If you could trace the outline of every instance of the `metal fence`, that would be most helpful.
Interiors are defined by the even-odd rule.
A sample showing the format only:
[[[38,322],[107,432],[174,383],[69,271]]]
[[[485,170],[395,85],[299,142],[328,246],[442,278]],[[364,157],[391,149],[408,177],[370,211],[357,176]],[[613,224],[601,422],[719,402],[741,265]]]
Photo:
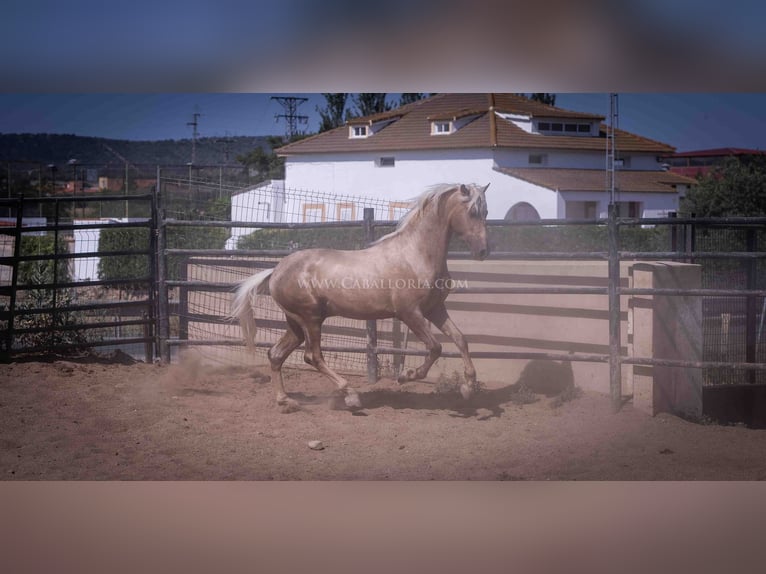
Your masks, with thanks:
[[[155,263],[156,194],[126,196],[18,198],[0,201],[0,205],[14,214],[9,224],[0,227],[2,242],[0,297],[0,328],[3,333],[0,352],[6,360],[24,355],[65,354],[69,356],[87,352],[92,348],[111,349],[126,348],[150,362],[154,357],[156,312]],[[102,218],[93,217],[101,205],[118,202],[145,205],[150,217],[132,219]],[[143,236],[143,247],[136,248],[134,241],[119,243],[121,235]],[[52,213],[51,217],[24,217],[29,211]],[[117,241],[108,242],[110,234]]]
[[[203,178],[181,168],[156,171],[152,193],[93,197],[12,198],[0,201],[15,221],[3,228],[5,253],[0,261],[5,281],[0,288],[3,355],[131,344],[144,345],[144,358],[170,361],[174,351],[188,346],[235,348],[243,346],[235,328],[225,319],[233,286],[258,266],[271,266],[291,251],[316,245],[358,248],[391,229],[406,206],[366,197],[342,197],[284,189],[277,181],[248,186],[210,174]],[[459,289],[455,293],[536,294],[569,293],[607,296],[609,303],[609,353],[560,353],[501,351],[476,351],[476,358],[539,359],[609,363],[613,400],[619,402],[621,364],[655,365],[704,369],[707,384],[730,382],[766,382],[766,345],[764,341],[765,253],[762,249],[764,218],[699,218],[619,219],[613,209],[608,219],[581,221],[546,220],[535,222],[488,221],[490,233],[502,238],[515,233],[511,248],[494,252],[492,258],[531,260],[607,260],[610,276],[606,287],[475,287]],[[702,362],[620,356],[620,295],[689,295],[703,298],[704,351]],[[324,348],[328,355],[358,356],[346,369],[366,370],[372,379],[384,365],[396,369],[424,352],[406,344],[407,333],[396,321],[369,323],[363,326],[333,319],[328,321]],[[702,289],[639,289],[620,286],[619,263],[625,260],[673,260],[697,263],[703,267]],[[76,234],[105,229],[145,230],[146,238],[139,248],[114,249],[108,253],[96,242],[85,248],[62,249]],[[104,259],[140,258],[145,274],[103,278]],[[52,238],[50,252],[31,253],[23,248],[26,237],[36,233]],[[52,267],[50,280],[34,282],[24,264],[46,260]],[[65,276],[60,273],[97,257],[96,276]],[[551,229],[578,228],[589,240],[579,243],[565,234],[546,242]],[[104,222],[96,216],[115,203],[131,217]],[[264,326],[277,337],[282,319],[277,309],[269,309]],[[43,213],[45,225],[24,226],[25,217]],[[214,281],[203,269],[217,268]],[[450,257],[466,257],[453,251]],[[84,223],[89,217],[100,221]]]

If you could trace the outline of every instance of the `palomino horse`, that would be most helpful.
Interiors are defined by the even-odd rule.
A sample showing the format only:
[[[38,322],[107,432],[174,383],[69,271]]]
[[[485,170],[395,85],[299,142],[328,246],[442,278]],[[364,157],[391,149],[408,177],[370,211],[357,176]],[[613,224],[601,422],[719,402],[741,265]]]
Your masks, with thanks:
[[[397,317],[427,346],[428,356],[420,367],[403,371],[397,379],[402,382],[424,378],[441,352],[441,346],[430,331],[429,320],[456,344],[464,361],[465,381],[459,389],[466,400],[476,387],[476,374],[464,337],[449,317],[444,303],[449,291],[450,281],[446,261],[449,239],[455,233],[467,243],[474,259],[483,260],[489,255],[486,227],[486,187],[460,185],[438,185],[421,195],[393,232],[384,236],[365,249],[353,251],[326,249],[309,249],[290,254],[274,268],[259,272],[241,283],[234,298],[232,316],[239,318],[246,344],[253,345],[256,332],[254,298],[255,294],[270,294],[285,313],[288,328],[281,338],[268,352],[273,381],[277,389],[276,400],[285,413],[298,409],[298,403],[286,395],[280,370],[286,358],[305,340],[304,360],[332,380],[344,394],[347,407],[356,408],[361,406],[358,396],[345,379],[328,367],[320,349],[321,326],[327,317],[336,316],[365,320]]]

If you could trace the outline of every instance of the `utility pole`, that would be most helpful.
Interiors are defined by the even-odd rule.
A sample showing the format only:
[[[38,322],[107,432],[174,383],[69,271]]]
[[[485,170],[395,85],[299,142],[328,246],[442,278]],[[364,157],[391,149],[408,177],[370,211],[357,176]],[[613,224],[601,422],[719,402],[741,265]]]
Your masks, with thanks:
[[[617,129],[619,113],[618,108],[618,95],[615,93],[610,93],[610,112],[609,123],[607,127],[606,148],[607,189],[610,193],[610,203],[615,203],[617,190],[616,187],[616,176],[615,172],[617,165],[616,157],[617,153],[615,139],[615,130]]]
[[[216,143],[223,143],[223,165],[228,166],[230,158],[230,150],[229,146],[234,140],[230,137],[227,131],[225,137],[216,139]]]
[[[286,119],[286,140],[291,141],[294,136],[298,134],[297,127],[298,122],[306,124],[309,116],[296,114],[298,106],[309,100],[304,97],[285,96],[281,97],[274,96],[270,99],[275,100],[283,106],[285,113],[275,115],[276,122],[281,118]]]
[[[193,127],[192,147],[191,160],[191,165],[195,164],[196,160],[196,140],[198,136],[197,125],[198,127],[198,119],[202,114],[195,111],[193,114],[193,120],[185,125]]]

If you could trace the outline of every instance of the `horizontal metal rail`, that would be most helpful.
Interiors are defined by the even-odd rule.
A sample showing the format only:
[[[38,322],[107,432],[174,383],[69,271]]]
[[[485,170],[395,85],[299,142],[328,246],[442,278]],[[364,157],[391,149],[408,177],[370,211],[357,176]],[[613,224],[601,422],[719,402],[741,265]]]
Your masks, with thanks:
[[[126,285],[140,283],[153,284],[153,279],[149,277],[142,277],[144,278],[126,279],[100,280],[96,281],[72,282],[19,285],[15,288],[20,291],[62,289],[73,288],[83,288],[95,286],[110,285]],[[0,295],[1,293],[7,287],[0,287]]]
[[[72,304],[68,305],[64,308],[60,308],[56,311],[75,312],[82,312],[94,310],[106,310],[115,309],[119,310],[128,308],[141,307],[150,307],[154,302],[148,300],[128,301],[119,301],[84,304]],[[51,307],[45,308],[16,309],[15,315],[29,315],[51,313]]]
[[[690,251],[681,253],[677,252],[642,252],[620,251],[619,256],[621,260],[632,259],[680,260],[697,259],[766,259],[766,252],[744,252],[740,251],[732,252],[716,252]]]
[[[22,199],[26,202],[33,203],[54,203],[59,202],[63,203],[86,202],[99,202],[104,201],[108,202],[115,201],[129,201],[142,200],[151,201],[154,196],[150,193],[146,194],[110,195],[67,195],[45,196],[25,196],[22,198],[5,198],[0,199],[0,206],[9,205],[15,205]]]
[[[133,222],[123,222],[86,224],[64,223],[60,223],[56,225],[46,226],[34,226],[22,227],[20,232],[23,234],[34,232],[49,231],[57,230],[58,231],[69,231],[95,229],[110,229],[133,228],[142,228],[151,229],[151,221],[135,221]]]
[[[89,341],[82,343],[57,343],[54,350],[48,345],[41,345],[19,349],[11,349],[11,353],[22,353],[25,355],[39,353],[50,354],[52,350],[59,351],[87,349],[91,347],[112,346],[118,347],[143,343],[154,343],[154,337],[137,337],[135,338],[130,338],[95,341]]]
[[[103,328],[119,327],[143,325],[149,325],[154,323],[149,319],[139,319],[135,320],[102,322],[94,323],[83,323],[51,326],[39,327],[15,328],[13,332],[17,334],[30,333],[49,333],[53,331],[57,332],[62,331],[72,331],[89,330]]]
[[[149,256],[153,254],[148,250],[139,251],[133,250],[116,250],[114,251],[92,252],[44,254],[38,255],[22,255],[17,258],[11,257],[0,257],[0,264],[9,263],[15,260],[20,262],[25,261],[42,261],[58,259],[72,259],[117,256],[127,256],[138,255]]]
[[[471,351],[471,357],[478,359],[523,359],[607,363],[609,359],[609,354],[569,353],[557,353],[514,351]],[[756,370],[766,370],[766,363],[719,362],[713,361],[690,361],[667,359],[634,357],[622,356],[621,363],[649,366],[660,366],[690,368],[730,368]],[[169,339],[168,344],[172,346],[247,346],[240,340],[193,340]],[[379,346],[373,349],[376,354],[381,354],[424,357],[428,355],[426,350],[403,349]],[[365,354],[369,351],[369,347],[341,346],[322,346],[323,352],[349,353]],[[455,351],[442,351],[441,356],[447,358],[461,358],[460,353]],[[275,344],[271,342],[255,342],[253,346],[260,348],[270,348]],[[303,344],[297,349],[304,349]]]

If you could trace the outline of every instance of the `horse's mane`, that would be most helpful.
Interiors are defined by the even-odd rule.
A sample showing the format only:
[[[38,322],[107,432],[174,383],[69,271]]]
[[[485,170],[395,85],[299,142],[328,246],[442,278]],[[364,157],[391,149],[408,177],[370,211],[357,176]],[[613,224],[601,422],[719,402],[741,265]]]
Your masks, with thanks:
[[[459,189],[459,184],[437,184],[427,189],[420,195],[411,201],[412,207],[399,221],[395,230],[372,243],[374,245],[397,236],[401,234],[415,222],[423,217],[425,213],[438,208],[441,198],[451,192]]]

